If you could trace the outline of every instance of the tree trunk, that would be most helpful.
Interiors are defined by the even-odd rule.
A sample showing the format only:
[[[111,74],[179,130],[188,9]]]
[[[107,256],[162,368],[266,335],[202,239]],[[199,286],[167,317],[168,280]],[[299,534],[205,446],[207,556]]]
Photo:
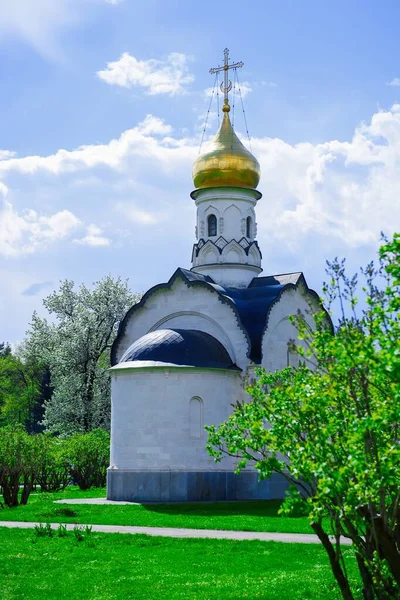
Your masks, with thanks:
[[[357,551],[356,556],[358,566],[363,583],[363,596],[364,600],[374,600],[375,596],[374,591],[372,578],[370,573],[366,567],[362,558]]]
[[[398,592],[400,592],[400,554],[397,548],[395,539],[391,532],[387,530],[384,526],[382,518],[379,517],[374,519],[374,525],[377,536],[379,546],[379,550],[381,554],[387,561],[390,567],[391,573],[398,587]]]
[[[334,576],[340,588],[344,600],[354,600],[354,597],[351,591],[348,580],[344,574],[333,546],[329,538],[329,537],[323,529],[320,523],[312,522],[311,526],[323,545],[328,555]]]

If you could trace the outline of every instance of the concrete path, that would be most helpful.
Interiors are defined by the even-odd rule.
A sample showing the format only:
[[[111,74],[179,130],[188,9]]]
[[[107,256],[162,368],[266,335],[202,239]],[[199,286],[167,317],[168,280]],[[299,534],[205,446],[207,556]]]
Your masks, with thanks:
[[[180,528],[152,527],[124,526],[114,525],[90,525],[93,532],[110,533],[135,534],[143,534],[155,536],[178,538],[199,538],[241,540],[249,540],[274,541],[288,543],[319,544],[320,542],[317,536],[310,534],[259,532],[220,530],[192,529]],[[0,527],[17,528],[34,528],[37,523],[31,522],[0,521]],[[73,530],[75,526],[85,527],[85,524],[66,524],[67,530]],[[351,545],[351,541],[346,539],[342,539],[342,544],[347,545]],[[59,523],[52,523],[51,527],[56,530],[59,526]]]

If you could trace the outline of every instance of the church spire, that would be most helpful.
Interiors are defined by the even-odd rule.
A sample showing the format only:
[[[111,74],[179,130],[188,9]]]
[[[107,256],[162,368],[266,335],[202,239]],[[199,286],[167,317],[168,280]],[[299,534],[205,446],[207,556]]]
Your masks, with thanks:
[[[229,79],[228,74],[230,69],[236,69],[242,67],[244,63],[240,62],[229,64],[229,49],[224,49],[224,66],[210,69],[210,74],[224,72],[224,80],[221,84],[220,88],[224,95],[224,103],[222,107],[223,115],[222,123],[207,152],[199,156],[194,163],[192,176],[195,188],[204,188],[234,186],[255,189],[259,183],[260,169],[258,161],[245,147],[235,133],[229,117],[230,108],[228,95],[232,88],[232,83]]]
[[[192,270],[198,273],[208,275],[216,282],[229,287],[247,287],[253,278],[261,272],[261,254],[256,239],[257,228],[255,218],[255,207],[262,194],[256,190],[260,176],[260,169],[258,161],[245,147],[235,133],[229,117],[230,108],[228,95],[233,86],[228,75],[230,69],[236,69],[243,66],[242,62],[229,64],[229,50],[224,50],[224,66],[211,69],[210,73],[224,72],[224,79],[220,89],[224,93],[223,116],[222,123],[207,152],[199,156],[193,166],[193,181],[196,189],[190,194],[196,203],[197,211],[196,242],[193,249],[192,262]]]

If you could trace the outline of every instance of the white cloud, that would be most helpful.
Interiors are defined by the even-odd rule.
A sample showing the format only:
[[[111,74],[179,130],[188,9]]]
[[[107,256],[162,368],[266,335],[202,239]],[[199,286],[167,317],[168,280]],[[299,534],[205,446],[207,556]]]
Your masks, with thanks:
[[[263,188],[267,190],[269,200],[261,200],[259,213],[275,238],[286,239],[293,248],[301,249],[310,235],[316,236],[325,255],[333,248],[357,247],[365,244],[376,245],[381,229],[390,235],[400,222],[400,205],[398,201],[400,194],[400,105],[394,105],[390,111],[380,111],[374,114],[369,124],[363,124],[356,128],[353,138],[350,142],[331,141],[316,145],[304,143],[293,146],[277,139],[253,140],[253,149],[260,158]]]
[[[6,150],[1,150],[0,148],[0,161],[5,160],[6,160],[15,156],[15,152],[10,151]]]
[[[252,93],[252,88],[250,83],[246,81],[244,81],[238,86],[236,92],[237,96],[239,96],[239,87],[240,89],[240,90],[242,98],[245,98],[251,91]]]
[[[164,120],[154,116],[148,113],[145,118],[142,122],[138,124],[137,129],[140,133],[146,136],[153,135],[165,135],[169,134],[173,131],[171,126],[165,123]]]
[[[186,139],[176,140],[169,138],[156,139],[152,134],[160,135],[171,132],[172,128],[161,119],[148,114],[145,119],[135,127],[122,133],[119,138],[111,140],[108,144],[97,144],[82,146],[75,150],[70,151],[61,149],[51,156],[31,156],[20,158],[11,158],[6,161],[0,161],[0,175],[12,171],[17,171],[27,174],[32,174],[42,170],[58,175],[62,173],[73,173],[80,170],[89,170],[97,166],[105,166],[115,169],[121,169],[125,159],[129,156],[139,156],[143,159],[158,160],[167,169],[172,168],[179,154],[182,158],[187,156]]]
[[[263,81],[262,80],[261,85],[272,88],[276,88],[280,86],[275,82],[273,81]]]
[[[79,23],[81,10],[78,3],[74,0],[15,0],[1,2],[0,19],[0,38],[12,38],[21,39],[41,54],[49,58],[60,55],[57,40],[61,28]]]
[[[399,77],[395,77],[397,78],[393,78],[389,83],[388,81],[386,85],[390,86],[399,87],[400,87],[400,79]]]
[[[356,127],[352,140],[345,142],[333,140],[319,144],[303,143],[291,145],[279,139],[253,138],[252,147],[260,162],[262,174],[260,188],[265,195],[257,206],[260,244],[273,247],[280,243],[284,248],[294,248],[296,254],[308,254],[307,240],[313,235],[321,246],[321,253],[326,256],[345,248],[376,243],[381,229],[390,234],[400,221],[400,105],[395,104],[390,110],[376,112],[369,122]],[[199,138],[172,137],[171,126],[149,114],[141,123],[105,144],[83,146],[73,151],[61,150],[47,157],[33,156],[0,161],[0,173],[6,186],[8,173],[40,177],[40,172],[63,176],[64,184],[79,171],[79,182],[91,179],[96,168],[96,186],[104,189],[104,210],[115,219],[119,217],[141,225],[153,225],[163,221],[175,227],[177,212],[181,215],[178,221],[193,218],[194,211],[187,197],[191,187],[190,176],[191,164],[197,155]],[[106,244],[93,238],[109,239],[100,232],[90,231],[81,243]],[[82,188],[82,204],[91,192]],[[98,166],[105,166],[109,169],[104,172],[99,171]],[[21,218],[26,222],[28,218],[25,213]],[[97,210],[103,206],[96,201]]]
[[[157,213],[142,209],[137,208],[136,206],[131,203],[119,203],[117,207],[120,213],[134,223],[147,226],[150,225],[155,225],[163,219],[163,215]]]
[[[86,236],[78,239],[74,239],[73,242],[81,245],[85,245],[95,247],[102,247],[110,245],[110,240],[102,235],[103,232],[101,228],[91,223],[86,230],[87,231]]]
[[[95,8],[94,4],[117,4],[119,0],[0,0],[0,39],[19,39],[30,45],[40,54],[49,59],[63,60],[63,50],[59,40],[60,35],[66,28],[76,26],[88,18]]]
[[[128,53],[124,53],[117,61],[107,63],[106,69],[97,72],[98,77],[110,85],[115,85],[127,88],[131,88],[136,86],[144,88],[147,94],[151,95],[166,94],[171,96],[186,93],[186,89],[189,84],[193,82],[194,77],[189,71],[188,63],[190,58],[180,53],[170,53],[165,61],[156,59],[143,60],[139,60],[132,56]]]
[[[71,232],[80,225],[79,219],[68,210],[64,210],[53,214],[49,216],[39,216],[34,210],[27,210],[20,214],[15,211],[13,205],[5,199],[3,205],[0,209],[0,255],[7,256],[19,256],[32,253],[37,249],[45,247],[48,243],[63,239],[69,236]]]

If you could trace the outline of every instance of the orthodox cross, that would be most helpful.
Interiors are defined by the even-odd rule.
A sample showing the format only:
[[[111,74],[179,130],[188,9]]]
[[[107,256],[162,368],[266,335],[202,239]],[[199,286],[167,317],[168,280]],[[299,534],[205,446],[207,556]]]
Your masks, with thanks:
[[[232,87],[232,82],[228,78],[228,73],[229,69],[234,69],[242,67],[245,64],[242,62],[240,62],[229,64],[229,52],[228,48],[225,48],[224,53],[224,65],[220,67],[215,68],[211,68],[209,72],[212,74],[217,73],[224,70],[224,80],[221,84],[220,88],[224,95],[224,104],[228,104],[228,94]]]

